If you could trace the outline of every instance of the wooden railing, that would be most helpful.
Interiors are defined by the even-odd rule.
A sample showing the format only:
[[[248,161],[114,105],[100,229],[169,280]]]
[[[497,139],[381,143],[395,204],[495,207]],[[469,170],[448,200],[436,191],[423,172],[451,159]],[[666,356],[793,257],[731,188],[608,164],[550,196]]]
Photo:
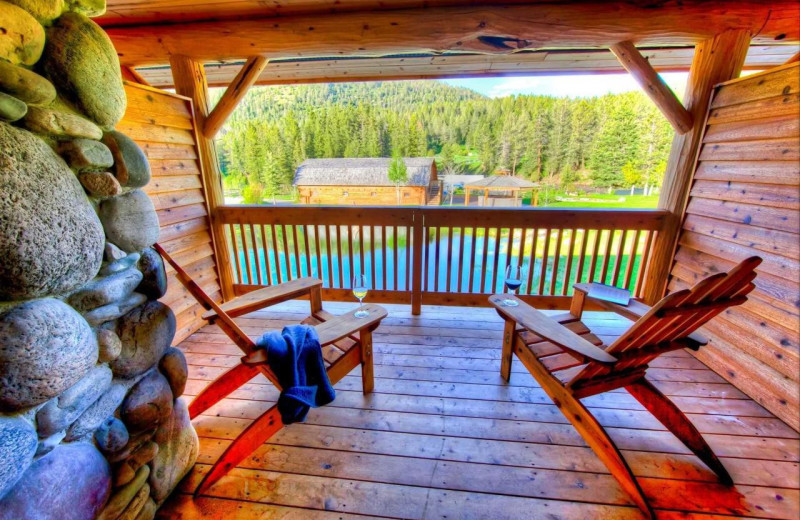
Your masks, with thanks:
[[[253,206],[225,206],[217,209],[217,219],[223,224],[230,255],[235,294],[305,276],[314,276],[324,280],[323,298],[337,300],[354,300],[350,290],[355,273],[365,274],[372,286],[367,301],[411,303],[416,314],[422,301],[427,304],[483,306],[488,294],[503,291],[505,267],[509,264],[525,265],[525,277],[518,294],[539,307],[566,308],[575,282],[597,281],[631,289],[634,294],[640,296],[646,268],[665,215],[659,210],[499,209],[424,207]]]

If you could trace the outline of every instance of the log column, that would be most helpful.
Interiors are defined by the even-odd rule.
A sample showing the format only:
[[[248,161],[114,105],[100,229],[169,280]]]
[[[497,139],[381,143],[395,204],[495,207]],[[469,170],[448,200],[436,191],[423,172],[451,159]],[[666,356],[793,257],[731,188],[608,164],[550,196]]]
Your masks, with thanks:
[[[644,300],[652,305],[664,295],[692,182],[696,160],[699,151],[711,95],[714,85],[738,77],[741,72],[750,43],[751,33],[746,30],[728,30],[698,44],[695,49],[695,53],[689,75],[683,104],[692,116],[692,129],[685,133],[674,137],[659,200],[659,208],[668,212],[658,239],[654,246],[644,288]]]
[[[230,255],[222,226],[219,222],[216,209],[224,204],[224,198],[218,160],[213,140],[204,136],[202,132],[209,114],[208,87],[203,65],[188,57],[175,55],[170,57],[170,62],[176,93],[193,99],[195,126],[203,180],[210,219],[217,269],[224,300],[231,300],[234,296]]]

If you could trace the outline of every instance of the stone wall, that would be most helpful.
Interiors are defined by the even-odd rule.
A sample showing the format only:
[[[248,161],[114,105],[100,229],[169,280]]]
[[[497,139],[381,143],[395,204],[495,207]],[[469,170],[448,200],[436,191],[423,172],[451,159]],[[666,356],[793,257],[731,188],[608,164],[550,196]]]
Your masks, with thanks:
[[[171,310],[157,300],[166,293],[167,278],[162,258],[150,247],[158,239],[159,223],[152,201],[141,189],[150,181],[150,165],[140,148],[128,137],[113,129],[126,110],[126,98],[116,52],[102,29],[89,18],[105,11],[104,0],[0,0],[0,520],[35,519],[152,519],[159,506],[193,465],[199,444],[182,398],[188,370],[182,352],[172,347],[176,320]]]

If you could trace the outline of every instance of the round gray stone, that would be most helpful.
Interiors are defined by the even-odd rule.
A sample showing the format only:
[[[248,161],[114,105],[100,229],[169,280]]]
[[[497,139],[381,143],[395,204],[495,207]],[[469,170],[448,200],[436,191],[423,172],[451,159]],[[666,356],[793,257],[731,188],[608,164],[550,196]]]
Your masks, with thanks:
[[[170,345],[174,336],[176,328],[176,322],[175,317],[171,309],[158,301],[151,301],[134,309],[119,319],[117,326],[117,333],[122,342],[122,351],[119,357],[111,363],[111,367],[116,377],[129,378],[142,374],[157,363]]]
[[[82,285],[95,276],[101,265],[104,242],[102,226],[76,178],[63,162],[45,143],[28,132],[0,123],[0,300],[10,301],[68,292]]]
[[[81,138],[64,142],[59,145],[58,152],[71,168],[76,171],[99,171],[104,170],[112,166],[114,161],[111,152],[106,145],[101,142],[94,140]]]
[[[149,299],[154,300],[159,299],[165,295],[167,290],[167,277],[165,267],[163,260],[158,252],[150,247],[142,251],[137,266],[143,275],[142,281],[136,289],[136,291],[146,295]]]
[[[112,129],[124,114],[127,100],[122,81],[118,56],[110,39],[100,26],[82,14],[65,12],[47,32],[47,41],[42,58],[43,70],[61,93],[87,116],[102,128]]]
[[[59,17],[64,9],[64,4],[63,0],[5,0],[8,2],[16,5],[24,9],[32,15],[42,26],[47,26],[51,25],[52,21]]]
[[[2,20],[2,29],[0,33],[0,60],[5,60],[13,64],[33,65],[40,59],[45,42],[45,32],[40,23],[27,11],[10,3],[0,1],[0,20]]]
[[[109,464],[95,447],[89,444],[61,444],[43,457],[33,463],[13,488],[0,501],[0,520],[85,520],[94,518],[108,499],[111,489],[111,477]]]
[[[173,399],[169,384],[165,377],[155,369],[147,374],[133,387],[123,403],[120,412],[120,416],[130,432],[139,432],[150,429],[163,422],[172,413],[172,403]]]
[[[99,139],[102,135],[102,130],[96,125],[87,119],[60,109],[29,106],[27,113],[21,124],[32,132],[52,137],[59,140],[77,138]]]
[[[122,347],[121,341],[115,331],[105,328],[97,328],[95,332],[98,344],[98,358],[100,362],[105,363],[112,361],[120,355]]]
[[[169,347],[159,362],[159,369],[168,381],[173,395],[175,398],[179,397],[183,394],[188,376],[188,366],[184,354],[178,349],[174,347]]]
[[[98,351],[95,336],[88,324],[74,309],[57,299],[41,299],[27,302],[13,307],[0,315],[0,411],[12,411],[42,403],[66,390],[81,379],[97,361]]]
[[[142,273],[133,266],[128,269],[95,279],[71,294],[67,300],[70,305],[80,312],[84,312],[114,302],[122,301],[128,297],[143,279]]]
[[[32,426],[25,420],[18,418],[0,416],[0,499],[10,490],[31,464],[37,448],[37,436]]]
[[[104,134],[103,141],[110,149],[114,158],[114,172],[117,179],[122,185],[131,188],[137,188],[145,186],[151,178],[151,169],[147,157],[138,145],[130,138],[118,131],[111,131]]]
[[[154,440],[159,446],[159,450],[151,465],[152,469],[149,480],[152,497],[158,502],[164,500],[175,488],[180,481],[190,470],[196,461],[199,449],[199,443],[197,435],[191,423],[187,406],[183,399],[175,399],[172,416],[158,428]]]
[[[107,239],[125,251],[130,252],[136,252],[152,245],[158,240],[159,230],[159,221],[153,204],[149,197],[142,190],[135,190],[123,195],[102,201],[99,207],[99,216],[104,228]]]
[[[115,453],[125,448],[129,440],[129,433],[124,423],[118,419],[112,416],[105,420],[94,433],[94,438],[100,450],[106,453]]]
[[[30,105],[47,105],[54,101],[56,97],[56,92],[54,86],[45,78],[34,72],[19,66],[0,60],[0,90],[15,97],[20,100]],[[30,0],[33,4],[35,0]],[[19,2],[24,0],[16,0]]]
[[[114,302],[94,309],[83,314],[83,316],[91,326],[95,327],[117,319],[123,316],[147,301],[147,299],[144,295],[134,292],[122,301]]]
[[[116,409],[120,406],[127,391],[127,387],[124,384],[114,383],[109,390],[105,393],[76,420],[70,427],[66,433],[65,440],[69,442],[89,437],[97,430],[106,419],[114,414]]]
[[[19,120],[26,115],[28,109],[26,104],[22,101],[10,95],[0,92],[0,120],[11,122]]]
[[[111,370],[105,365],[98,365],[87,373],[82,379],[55,398],[46,403],[36,414],[37,424],[37,432],[41,438],[48,437],[70,426],[81,414],[98,400],[106,391],[111,386],[112,376]]]
[[[101,276],[106,276],[129,268],[136,265],[142,256],[138,253],[132,253],[127,255],[123,253],[123,257],[108,263],[101,268],[100,273]]]

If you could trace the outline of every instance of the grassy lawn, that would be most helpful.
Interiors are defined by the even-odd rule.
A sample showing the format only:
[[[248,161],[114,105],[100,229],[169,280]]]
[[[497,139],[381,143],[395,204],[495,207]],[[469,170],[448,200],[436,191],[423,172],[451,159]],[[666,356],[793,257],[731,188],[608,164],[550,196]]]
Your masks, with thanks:
[[[650,196],[638,195],[628,196],[597,194],[592,194],[579,197],[568,197],[582,200],[566,201],[561,200],[548,203],[546,207],[559,208],[587,208],[598,209],[607,208],[611,209],[634,208],[640,209],[653,208],[657,208],[659,195],[648,195]]]

